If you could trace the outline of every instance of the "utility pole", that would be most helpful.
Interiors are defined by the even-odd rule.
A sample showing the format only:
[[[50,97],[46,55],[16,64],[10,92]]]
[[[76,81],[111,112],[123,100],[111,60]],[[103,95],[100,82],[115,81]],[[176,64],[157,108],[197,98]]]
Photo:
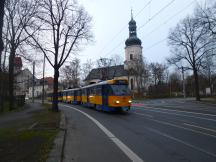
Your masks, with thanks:
[[[185,85],[184,72],[184,67],[182,65],[181,69],[182,73],[183,85],[183,93],[185,99],[186,97]]]
[[[44,54],[43,67],[43,82],[42,95],[42,104],[44,104],[45,94],[44,86],[45,84],[45,56]]]
[[[33,61],[33,71],[32,84],[32,101],[34,104],[34,91],[35,77],[35,61]]]

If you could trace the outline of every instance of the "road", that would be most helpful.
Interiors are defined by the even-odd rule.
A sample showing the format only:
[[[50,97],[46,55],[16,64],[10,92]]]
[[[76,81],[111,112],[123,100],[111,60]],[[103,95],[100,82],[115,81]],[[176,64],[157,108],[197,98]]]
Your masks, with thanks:
[[[61,109],[65,112],[67,121],[68,127],[64,152],[64,162],[74,161],[79,162],[91,161],[98,162],[125,162],[129,161],[160,162],[216,162],[216,105],[200,103],[179,99],[166,99],[162,100],[154,100],[140,101],[134,104],[129,113],[110,113],[100,112],[90,108],[61,104]]]

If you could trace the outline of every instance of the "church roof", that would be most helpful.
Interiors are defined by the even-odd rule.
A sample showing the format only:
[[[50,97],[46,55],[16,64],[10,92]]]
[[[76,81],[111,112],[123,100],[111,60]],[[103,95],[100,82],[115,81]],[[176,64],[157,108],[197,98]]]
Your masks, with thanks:
[[[54,84],[54,78],[52,77],[46,77],[44,78],[45,84],[52,85]],[[43,84],[43,78],[40,79],[41,84]]]
[[[129,20],[129,25],[136,25],[136,22],[132,17],[130,21]]]
[[[128,75],[126,70],[124,69],[124,65],[116,65],[118,66],[113,66],[100,68],[96,68],[91,70],[91,71],[88,75],[85,80],[101,79],[102,81],[103,77],[102,79],[103,72],[106,72],[106,79],[113,79],[115,77],[126,76]]]
[[[132,12],[131,14],[131,19],[128,24],[129,24],[129,38],[125,41],[125,45],[128,46],[136,45],[140,45],[142,44],[141,40],[137,37],[137,32],[136,28],[137,30],[136,22],[133,18]]]
[[[127,46],[136,45],[141,45],[142,44],[140,39],[136,36],[133,36],[129,37],[125,42],[126,47]]]

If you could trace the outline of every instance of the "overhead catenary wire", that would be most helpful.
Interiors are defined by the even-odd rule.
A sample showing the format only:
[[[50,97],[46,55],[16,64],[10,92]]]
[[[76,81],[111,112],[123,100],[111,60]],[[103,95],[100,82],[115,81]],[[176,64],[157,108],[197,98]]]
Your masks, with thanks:
[[[127,29],[128,24],[126,24],[119,30],[120,31],[116,33],[111,39],[112,40],[109,40],[107,44],[103,46],[103,47],[100,51],[99,53],[102,53],[107,46],[112,42],[113,42],[113,39],[114,41],[117,37],[118,36],[126,29]],[[154,0],[149,0],[144,6],[141,10],[139,10],[137,14],[136,13],[134,17],[136,17],[143,12],[145,8],[149,5],[150,5],[150,3]]]
[[[166,24],[166,23],[170,21],[181,13],[188,8],[195,2],[197,1],[195,0],[194,0],[191,2],[182,9],[177,12],[173,15],[171,16],[167,19],[161,24],[159,25],[151,31],[145,35],[145,37],[148,36],[159,29],[160,27],[161,29],[161,26]],[[148,23],[153,20],[156,16],[172,4],[175,0],[173,0],[171,1],[157,12],[157,13],[152,16],[150,21],[148,21]],[[165,38],[161,40],[156,42],[157,43],[154,43],[150,46],[145,49],[145,52],[158,45],[166,40],[166,38]],[[106,52],[106,56],[110,54],[112,52],[118,47],[119,47],[121,43],[124,43],[124,41],[122,41],[119,43],[107,53]],[[143,25],[147,25],[148,24],[144,24],[141,26],[144,27]],[[141,29],[140,27],[137,31]]]
[[[151,21],[156,17],[167,8],[173,3],[177,0],[171,0],[170,2],[163,7],[156,13],[150,18],[142,25],[138,27],[138,31],[139,30],[149,23]]]
[[[166,38],[164,38],[159,41],[155,43],[154,43],[145,49],[145,52],[158,45],[167,40],[167,36]]]
[[[149,19],[149,20],[139,27],[137,30],[138,31],[142,28],[149,23],[162,12],[167,8],[173,3],[177,0],[172,0],[164,6],[156,13],[150,18]],[[119,43],[107,53],[106,54],[105,56],[110,55],[110,53],[114,51],[120,44],[124,42],[125,41],[122,41]],[[152,2],[150,2],[146,4],[146,8],[150,3]],[[136,13],[136,16],[140,14],[139,11],[137,15]]]
[[[174,18],[180,14],[185,10],[189,8],[192,4],[196,2],[196,0],[194,0],[191,2],[182,9],[178,11],[178,12],[171,16],[162,23],[155,28],[145,35],[142,37],[144,38],[148,36],[156,31],[164,25],[166,24]]]
[[[182,9],[170,17],[161,24],[157,26],[157,27],[147,34],[144,36],[147,36],[151,34],[161,27],[161,26],[165,24],[181,13],[188,8],[194,3],[198,0],[194,0],[191,2]],[[157,43],[154,43],[145,49],[145,52],[162,43],[168,39],[166,38],[165,38],[161,40],[156,42]]]

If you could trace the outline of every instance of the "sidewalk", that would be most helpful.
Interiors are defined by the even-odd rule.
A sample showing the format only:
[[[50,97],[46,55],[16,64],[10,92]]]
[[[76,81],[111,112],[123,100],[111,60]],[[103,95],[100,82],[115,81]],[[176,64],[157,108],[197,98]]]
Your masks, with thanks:
[[[14,124],[18,122],[22,122],[30,118],[31,118],[33,112],[36,112],[42,109],[42,106],[40,104],[36,103],[27,102],[24,107],[24,110],[22,110],[18,112],[8,112],[10,113],[0,115],[0,128],[6,128],[4,127],[14,126]]]

